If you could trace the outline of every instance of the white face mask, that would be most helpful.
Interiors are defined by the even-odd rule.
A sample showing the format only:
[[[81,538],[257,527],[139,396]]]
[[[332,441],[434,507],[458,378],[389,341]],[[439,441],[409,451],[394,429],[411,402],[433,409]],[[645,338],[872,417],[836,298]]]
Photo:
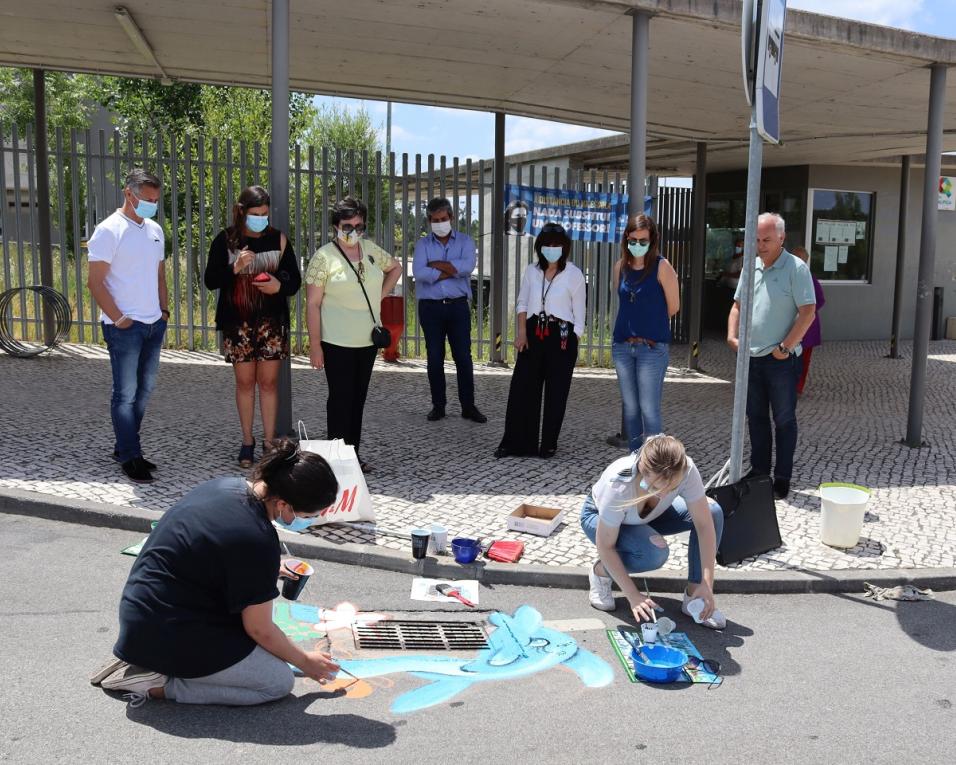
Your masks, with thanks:
[[[357,245],[362,235],[355,231],[353,231],[346,233],[341,229],[337,229],[337,235],[339,239],[349,246]]]
[[[443,221],[441,222],[435,222],[431,223],[431,229],[434,234],[439,237],[443,237],[447,236],[451,233],[452,227],[450,221]]]

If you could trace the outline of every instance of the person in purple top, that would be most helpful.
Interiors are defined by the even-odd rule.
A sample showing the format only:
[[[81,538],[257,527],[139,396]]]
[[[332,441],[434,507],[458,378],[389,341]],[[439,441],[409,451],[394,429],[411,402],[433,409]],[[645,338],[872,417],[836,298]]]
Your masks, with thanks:
[[[816,298],[816,314],[813,322],[802,339],[803,352],[801,356],[802,362],[802,369],[797,385],[797,393],[800,397],[803,393],[810,365],[813,349],[822,344],[821,328],[819,315],[819,311],[825,303],[825,298],[822,286],[816,278],[810,273]],[[800,258],[809,266],[809,255],[805,247],[794,247],[793,254]]]
[[[475,398],[470,336],[471,324],[470,300],[472,295],[470,277],[476,265],[476,243],[470,236],[453,228],[453,209],[448,199],[436,196],[427,203],[426,210],[430,233],[415,244],[413,273],[418,304],[418,317],[426,339],[427,370],[433,407],[426,416],[430,422],[444,418],[447,401],[444,371],[446,337],[456,366],[458,391],[462,417],[478,423],[485,423],[488,419],[475,407]]]

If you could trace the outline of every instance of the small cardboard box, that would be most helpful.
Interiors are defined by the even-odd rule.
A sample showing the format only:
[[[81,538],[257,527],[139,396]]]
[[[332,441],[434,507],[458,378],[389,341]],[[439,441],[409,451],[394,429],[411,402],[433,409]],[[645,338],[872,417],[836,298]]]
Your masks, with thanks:
[[[559,509],[543,507],[523,503],[507,516],[507,526],[509,530],[528,533],[545,537],[550,536],[555,529],[562,523],[564,516],[564,511]]]

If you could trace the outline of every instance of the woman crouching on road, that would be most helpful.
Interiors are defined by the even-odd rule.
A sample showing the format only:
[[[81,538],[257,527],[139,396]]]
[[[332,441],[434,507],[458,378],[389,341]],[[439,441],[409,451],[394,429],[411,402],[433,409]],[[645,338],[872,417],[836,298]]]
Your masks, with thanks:
[[[256,466],[250,480],[240,477],[220,478],[200,484],[163,515],[134,563],[122,595],[119,610],[120,628],[113,659],[90,679],[107,690],[125,691],[132,704],[139,705],[150,699],[167,699],[188,704],[254,705],[278,699],[291,692],[294,680],[290,663],[321,683],[335,677],[339,668],[326,653],[303,650],[287,638],[272,619],[273,600],[279,595],[276,584],[280,573],[280,544],[273,523],[297,532],[311,525],[317,513],[334,502],[338,483],[327,461],[315,454],[299,452],[294,442],[282,440]]]
[[[611,463],[591,489],[583,505],[580,523],[586,536],[596,545],[599,559],[589,572],[591,606],[601,610],[612,611],[617,607],[611,590],[615,581],[627,599],[637,621],[650,620],[657,604],[647,595],[641,593],[629,575],[661,568],[668,558],[669,548],[664,537],[690,531],[688,555],[688,585],[683,594],[682,612],[689,615],[688,604],[699,597],[705,603],[699,619],[704,626],[720,630],[726,626],[726,619],[716,607],[713,593],[716,552],[723,526],[723,514],[719,505],[705,496],[704,486],[698,469],[677,438],[660,434],[648,438],[641,449]]]

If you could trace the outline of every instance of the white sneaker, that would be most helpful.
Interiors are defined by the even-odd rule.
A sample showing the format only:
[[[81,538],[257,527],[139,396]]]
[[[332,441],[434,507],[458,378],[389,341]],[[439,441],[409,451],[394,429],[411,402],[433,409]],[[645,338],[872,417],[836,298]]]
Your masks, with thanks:
[[[590,586],[589,595],[589,601],[591,606],[597,609],[610,612],[616,610],[616,604],[612,593],[613,581],[612,577],[606,577],[598,576],[594,571],[594,565],[589,570],[589,582]]]
[[[128,691],[123,697],[130,702],[130,706],[139,707],[149,699],[148,691],[153,688],[164,686],[168,679],[165,675],[142,668],[126,664],[126,665],[101,681],[101,687],[106,690],[119,691]]]
[[[706,620],[698,622],[700,625],[711,629],[720,630],[726,628],[726,618],[719,609],[715,609],[711,616]],[[693,618],[693,616],[689,610],[687,605],[694,599],[687,594],[685,589],[683,596],[681,612]]]

